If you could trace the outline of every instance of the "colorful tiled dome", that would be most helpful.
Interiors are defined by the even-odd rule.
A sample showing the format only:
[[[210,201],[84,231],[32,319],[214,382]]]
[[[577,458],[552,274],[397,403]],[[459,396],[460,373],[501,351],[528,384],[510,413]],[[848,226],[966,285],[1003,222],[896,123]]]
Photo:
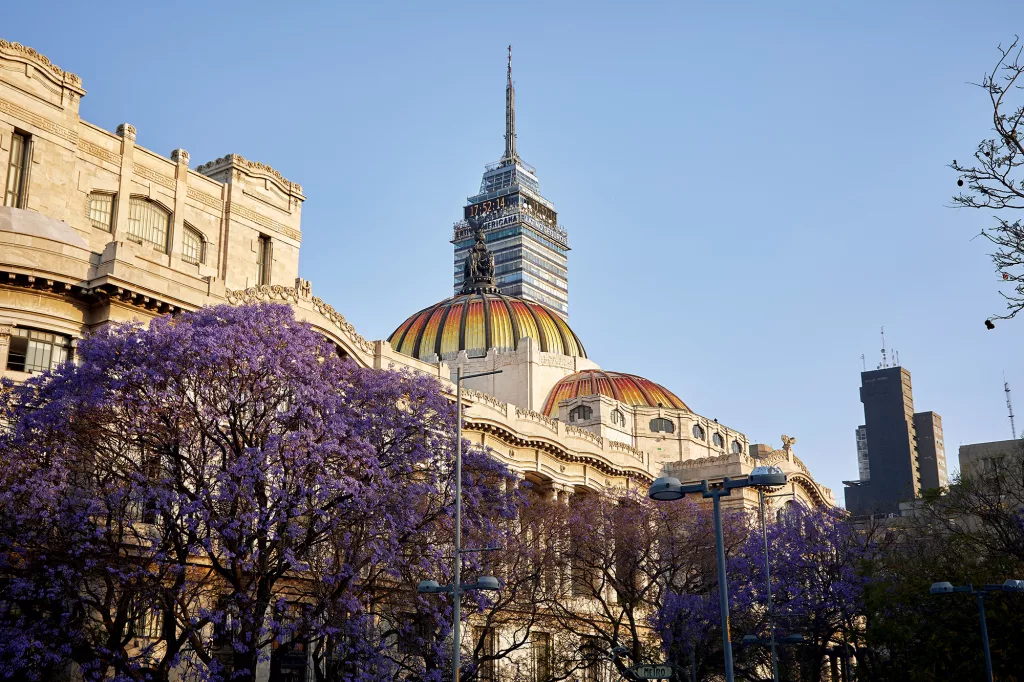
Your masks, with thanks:
[[[483,356],[489,349],[508,350],[517,349],[519,338],[530,337],[536,341],[541,351],[585,358],[586,354],[581,342],[565,321],[552,310],[541,304],[491,291],[476,291],[457,295],[414,314],[399,326],[387,339],[398,352],[430,362],[435,354],[442,359],[451,359],[461,350],[466,350],[469,356]]]
[[[564,400],[590,395],[604,395],[632,406],[662,407],[689,410],[688,406],[673,393],[659,384],[635,375],[597,370],[585,370],[569,375],[562,379],[553,387],[546,400],[543,412],[550,416],[557,416],[559,403]]]

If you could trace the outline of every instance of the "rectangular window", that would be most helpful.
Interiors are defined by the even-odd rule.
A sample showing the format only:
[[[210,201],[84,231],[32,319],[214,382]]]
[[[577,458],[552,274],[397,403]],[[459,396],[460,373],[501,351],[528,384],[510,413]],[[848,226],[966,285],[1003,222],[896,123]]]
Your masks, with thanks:
[[[473,628],[474,636],[473,642],[475,654],[477,650],[475,647],[479,646],[478,661],[479,668],[477,678],[481,682],[495,682],[495,628],[477,626]]]
[[[4,205],[17,208],[24,208],[26,204],[31,153],[31,140],[29,136],[18,133],[13,133],[11,141],[9,162],[6,180],[4,199]]]
[[[551,637],[550,633],[536,632],[531,634],[530,642],[531,648],[531,662],[533,682],[544,682],[549,679],[550,675],[551,647]]]
[[[71,357],[71,337],[63,335],[16,327],[11,333],[7,364],[7,369],[22,372],[43,372],[54,368]]]
[[[271,277],[273,262],[273,244],[270,237],[260,235],[257,247],[257,262],[256,281],[257,285],[269,285],[271,282]]]
[[[583,657],[583,665],[584,679],[588,682],[599,682],[602,678],[602,660],[600,644],[597,637],[591,636],[583,636],[581,644],[581,653]]]
[[[135,637],[140,638],[157,639],[162,636],[162,613],[158,610],[141,603],[137,603],[134,608],[132,626]]]
[[[198,264],[204,262],[204,241],[201,234],[190,226],[186,225],[183,232],[182,251],[182,260],[189,263]]]
[[[112,232],[112,225],[113,203],[114,196],[110,194],[93,193],[88,196],[87,215],[92,225],[107,232]]]

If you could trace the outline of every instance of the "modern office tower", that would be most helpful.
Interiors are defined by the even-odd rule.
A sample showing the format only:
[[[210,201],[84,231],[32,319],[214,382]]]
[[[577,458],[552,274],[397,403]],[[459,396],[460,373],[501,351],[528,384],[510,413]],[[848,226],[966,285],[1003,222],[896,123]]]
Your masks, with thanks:
[[[918,463],[920,475],[920,485],[923,490],[939,488],[947,485],[947,471],[941,417],[933,412],[914,413],[914,425],[917,438]]]
[[[858,457],[859,481],[866,481],[870,479],[869,457],[868,452],[866,427],[863,425],[857,427],[856,432],[857,453]]]
[[[864,406],[865,424],[858,429],[858,463],[860,467],[860,480],[844,482],[847,509],[855,515],[899,513],[900,503],[914,500],[920,496],[922,490],[941,486],[946,484],[945,456],[942,435],[941,417],[933,412],[914,413],[911,378],[910,372],[901,366],[884,366],[878,369],[862,372],[861,401]],[[865,435],[863,459],[859,436],[863,429]],[[866,461],[867,471],[862,466]]]
[[[569,249],[567,233],[558,223],[554,205],[542,196],[535,169],[520,158],[516,148],[515,116],[510,47],[507,73],[505,151],[500,160],[486,166],[478,194],[468,198],[462,219],[454,224],[454,293],[458,294],[463,288],[463,265],[468,250],[474,243],[474,232],[479,226],[484,233],[487,245],[494,258],[496,283],[500,292],[542,303],[564,318],[568,319],[567,253]]]

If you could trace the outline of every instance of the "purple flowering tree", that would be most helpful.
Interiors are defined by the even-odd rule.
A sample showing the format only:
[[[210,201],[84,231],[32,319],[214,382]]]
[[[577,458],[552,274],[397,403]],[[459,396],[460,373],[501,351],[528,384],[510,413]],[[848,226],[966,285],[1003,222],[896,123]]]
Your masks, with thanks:
[[[452,445],[455,412],[436,381],[401,373],[361,369],[341,359],[326,340],[296,320],[287,306],[259,305],[240,307],[220,306],[153,321],[147,329],[134,324],[108,328],[81,343],[77,366],[69,364],[6,393],[5,416],[14,426],[3,436],[0,517],[4,586],[0,622],[4,634],[22,634],[0,644],[0,673],[20,674],[72,657],[86,675],[129,680],[184,678],[254,680],[261,659],[279,672],[312,652],[318,680],[355,680],[384,665],[381,651],[394,643],[366,637],[378,594],[408,589],[407,577],[440,565],[451,495],[444,471]],[[480,452],[467,455],[467,526],[485,535],[508,508],[496,483],[508,473]]]

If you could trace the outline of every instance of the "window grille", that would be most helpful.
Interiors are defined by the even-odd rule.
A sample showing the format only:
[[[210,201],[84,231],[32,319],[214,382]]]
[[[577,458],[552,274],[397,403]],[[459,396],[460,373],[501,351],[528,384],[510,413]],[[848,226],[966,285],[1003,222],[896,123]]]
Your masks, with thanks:
[[[166,253],[170,221],[170,213],[157,205],[141,197],[132,197],[130,201],[128,224],[128,234],[136,241],[148,244],[158,251]]]
[[[183,235],[182,248],[182,260],[194,264],[199,264],[204,262],[205,258],[205,243],[201,234],[196,230],[189,226],[185,226]]]
[[[28,136],[14,132],[11,139],[10,152],[4,199],[4,205],[17,208],[25,208],[25,195],[31,150],[31,145]]]
[[[108,232],[112,232],[112,220],[114,195],[99,193],[93,193],[88,196],[87,216],[93,226]]]
[[[650,431],[657,432],[674,433],[674,425],[670,420],[660,417],[650,420]]]
[[[8,355],[7,368],[14,371],[29,372],[43,372],[54,368],[71,358],[71,338],[65,335],[49,333],[31,329],[15,328],[11,335]]]

